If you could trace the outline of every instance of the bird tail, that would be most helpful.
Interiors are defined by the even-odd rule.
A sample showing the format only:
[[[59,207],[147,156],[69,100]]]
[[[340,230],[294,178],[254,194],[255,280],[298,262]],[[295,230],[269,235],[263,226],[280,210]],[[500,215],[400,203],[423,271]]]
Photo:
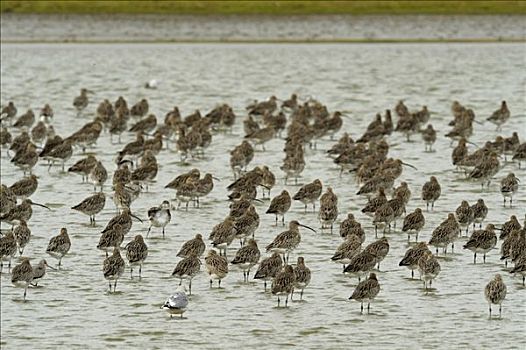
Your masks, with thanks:
[[[404,258],[400,261],[399,266],[408,266],[410,265],[409,260],[409,258]]]
[[[333,258],[332,256],[331,259],[332,261],[336,261],[342,258],[342,253],[338,252],[339,253],[334,254]]]

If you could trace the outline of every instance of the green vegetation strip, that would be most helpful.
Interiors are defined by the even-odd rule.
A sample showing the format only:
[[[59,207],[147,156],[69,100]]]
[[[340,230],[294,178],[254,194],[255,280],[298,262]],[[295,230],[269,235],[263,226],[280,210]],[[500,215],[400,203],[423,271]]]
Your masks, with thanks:
[[[0,0],[0,8],[2,13],[72,14],[170,14],[193,15],[301,15],[334,14],[371,15],[378,14],[432,14],[455,15],[486,15],[503,14],[526,15],[526,1],[94,1],[26,1]]]

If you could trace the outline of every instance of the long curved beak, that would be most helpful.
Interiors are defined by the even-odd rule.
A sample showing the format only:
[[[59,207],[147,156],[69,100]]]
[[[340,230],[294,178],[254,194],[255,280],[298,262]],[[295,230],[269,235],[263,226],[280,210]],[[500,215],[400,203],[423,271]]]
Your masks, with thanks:
[[[212,176],[213,179],[219,181],[221,181],[219,178]]]
[[[255,198],[251,199],[260,203],[263,203],[263,201],[259,199]]]
[[[416,167],[410,164],[403,162],[402,163],[403,165],[413,168],[414,170],[418,170]]]
[[[475,120],[474,118],[473,121],[474,122],[480,125],[483,125],[485,123]]]
[[[312,228],[308,226],[301,224],[298,225],[305,228],[306,228],[310,230],[315,233],[317,233],[315,232],[317,231]]]
[[[476,144],[472,142],[466,140],[466,143],[470,144],[478,148],[480,147]]]
[[[271,188],[265,185],[261,184],[258,185],[261,186],[268,190],[272,189]]]
[[[137,216],[131,213],[130,212],[130,216],[136,219],[142,223],[144,222]]]
[[[45,208],[49,210],[51,210],[49,207],[43,204],[39,204],[39,203],[32,202],[33,205],[35,205]]]
[[[48,269],[49,268],[53,270],[57,270],[57,269],[51,266],[46,263],[45,265]]]

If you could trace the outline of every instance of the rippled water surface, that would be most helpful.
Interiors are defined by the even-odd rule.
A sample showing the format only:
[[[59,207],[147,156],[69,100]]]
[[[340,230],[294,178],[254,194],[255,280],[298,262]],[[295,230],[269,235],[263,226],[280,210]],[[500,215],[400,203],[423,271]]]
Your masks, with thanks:
[[[91,41],[95,40],[110,41],[114,40],[135,41],[180,40],[325,40],[352,39],[474,39],[526,39],[525,17],[508,15],[478,16],[405,15],[389,16],[384,15],[364,16],[336,15],[294,16],[196,16],[158,15],[119,15],[115,16],[93,15],[36,15],[2,14],[1,28],[2,40],[27,41]]]
[[[407,211],[420,207],[419,190],[430,175],[435,175],[443,187],[434,212],[426,213],[426,226],[420,237],[428,241],[433,229],[466,198],[471,203],[483,197],[490,209],[487,222],[502,224],[512,214],[524,217],[526,172],[509,163],[496,175],[499,179],[512,170],[523,181],[513,209],[503,208],[496,178],[487,193],[452,171],[449,140],[442,136],[449,128],[451,102],[455,99],[474,109],[478,120],[483,120],[506,98],[513,115],[525,114],[525,49],[523,44],[271,45],[30,45],[3,44],[1,52],[1,104],[13,99],[21,112],[30,107],[36,109],[49,102],[55,110],[55,128],[60,135],[66,136],[93,118],[97,103],[108,97],[112,102],[121,94],[132,104],[146,96],[152,112],[160,118],[176,104],[185,116],[197,109],[206,112],[222,101],[234,105],[238,118],[232,134],[215,134],[206,158],[185,166],[173,150],[163,150],[158,157],[161,167],[155,184],[132,205],[132,210],[146,220],[146,209],[175,195],[163,188],[175,176],[195,166],[222,179],[198,209],[175,211],[164,241],[156,229],[147,241],[150,251],[141,280],[129,280],[128,269],[115,294],[109,294],[101,271],[104,255],[96,249],[100,230],[116,212],[110,199],[92,228],[87,217],[68,209],[92,193],[92,185],[81,183],[80,177],[38,164],[35,169],[40,185],[32,200],[52,206],[52,212],[37,207],[29,224],[33,237],[24,253],[35,261],[44,257],[47,243],[64,225],[70,231],[72,250],[63,260],[63,270],[49,272],[36,288],[28,290],[28,302],[22,302],[22,291],[13,287],[6,272],[1,277],[1,322],[2,348],[11,349],[29,346],[52,350],[58,347],[121,348],[209,348],[242,346],[270,348],[300,346],[306,348],[347,348],[356,346],[402,348],[517,348],[522,341],[526,316],[526,291],[519,278],[513,279],[499,260],[499,249],[489,252],[486,264],[472,265],[473,254],[460,248],[465,237],[455,245],[455,252],[439,259],[443,269],[430,292],[425,293],[420,282],[410,280],[410,271],[397,265],[408,247],[405,235],[396,230],[387,235],[392,248],[377,274],[382,289],[368,315],[360,315],[358,303],[347,300],[358,281],[342,275],[340,266],[329,260],[341,240],[337,232],[320,231],[316,215],[303,213],[303,205],[295,202],[287,217],[317,228],[317,234],[302,230],[302,241],[290,259],[303,255],[314,276],[302,302],[294,301],[286,308],[276,308],[276,298],[264,293],[262,282],[243,283],[242,272],[233,267],[220,288],[210,289],[204,272],[195,278],[189,307],[184,320],[169,319],[159,307],[179,283],[169,276],[178,260],[175,255],[182,243],[201,231],[205,235],[228,214],[225,186],[232,180],[228,151],[241,141],[245,105],[251,98],[263,99],[272,94],[285,98],[293,92],[316,97],[331,109],[352,111],[342,127],[357,139],[376,112],[391,108],[402,98],[412,110],[426,104],[433,113],[431,121],[440,134],[433,153],[424,153],[424,145],[418,137],[410,144],[399,133],[389,136],[390,154],[416,166],[418,170],[407,168],[396,182],[407,181],[414,194]],[[339,224],[351,210],[367,229],[366,245],[375,239],[370,219],[359,213],[366,200],[355,195],[358,186],[349,174],[339,177],[339,170],[324,153],[333,143],[326,139],[319,141],[318,150],[306,150],[307,165],[300,182],[309,182],[319,177],[326,186],[332,186],[339,197]],[[497,271],[501,273],[508,288],[502,319],[489,319],[482,289]],[[275,139],[268,143],[266,152],[257,151],[251,166],[267,164],[281,180],[273,190],[274,196],[284,188],[294,193],[300,186],[284,185],[281,169],[284,139]],[[274,217],[264,214],[268,202],[255,204],[262,220],[256,236],[261,249],[283,229],[273,226]],[[111,144],[106,132],[93,150],[111,173],[115,170],[113,156],[123,145]],[[96,91],[85,113],[78,117],[70,102],[82,86]],[[1,182],[9,185],[22,177],[21,171],[12,167],[4,150],[1,154]],[[493,125],[476,125],[472,141],[479,144],[498,135]],[[504,137],[517,130],[524,142],[526,121],[524,116],[513,118],[502,128]],[[135,223],[125,242],[138,233],[146,234],[148,224]],[[151,78],[160,81],[158,90],[146,90],[141,87]],[[238,243],[234,241],[227,254],[233,258]],[[67,166],[83,157],[78,149]],[[132,141],[134,135],[126,134],[122,142]],[[108,183],[104,192],[112,194]]]

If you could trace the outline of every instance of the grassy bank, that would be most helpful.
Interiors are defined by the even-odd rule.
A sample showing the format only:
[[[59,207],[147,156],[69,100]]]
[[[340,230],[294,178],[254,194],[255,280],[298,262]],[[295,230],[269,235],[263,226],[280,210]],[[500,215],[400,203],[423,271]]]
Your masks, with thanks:
[[[345,14],[362,15],[385,14],[430,14],[463,15],[526,14],[526,1],[24,1],[2,0],[0,4],[1,13],[76,14],[170,14],[215,15],[303,15],[326,14]]]

